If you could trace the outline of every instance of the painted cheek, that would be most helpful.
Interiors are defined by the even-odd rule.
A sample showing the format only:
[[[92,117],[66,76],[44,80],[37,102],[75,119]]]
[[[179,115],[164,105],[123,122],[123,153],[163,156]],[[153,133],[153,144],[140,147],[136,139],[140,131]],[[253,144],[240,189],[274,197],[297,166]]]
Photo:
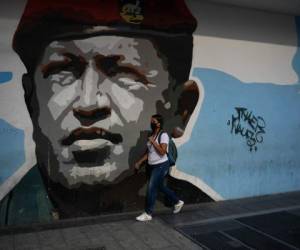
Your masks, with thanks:
[[[62,130],[67,131],[70,133],[70,132],[76,128],[81,126],[80,122],[76,119],[75,119],[72,111],[70,110],[67,114],[63,119],[60,125]]]
[[[67,86],[61,87],[60,88],[56,86],[57,87],[53,86],[54,94],[50,99],[48,103],[48,107],[52,116],[56,121],[59,116],[60,116],[62,112],[66,110],[78,95],[77,90],[79,85],[79,81],[80,80],[76,81],[72,84]],[[57,85],[59,84],[54,84]]]
[[[114,110],[112,110],[111,117],[110,116],[111,125],[118,125],[122,127],[124,126],[123,122],[121,120]]]
[[[144,103],[142,100],[133,95],[133,94],[113,83],[111,86],[111,90],[112,96],[111,96],[113,100],[119,109],[123,117],[127,122],[136,121],[137,121],[142,111],[143,111]]]

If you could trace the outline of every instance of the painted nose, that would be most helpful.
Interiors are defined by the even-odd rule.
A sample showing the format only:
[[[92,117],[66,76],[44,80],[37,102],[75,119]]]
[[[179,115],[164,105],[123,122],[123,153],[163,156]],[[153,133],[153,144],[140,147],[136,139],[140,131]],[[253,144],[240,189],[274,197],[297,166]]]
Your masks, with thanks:
[[[105,81],[105,76],[100,72],[96,70],[94,63],[90,61],[81,79],[82,81],[81,86],[81,90],[78,103],[74,106],[73,113],[76,118],[80,121],[81,125],[85,126],[89,126],[98,121],[105,119],[111,115],[111,111],[109,99],[105,92],[101,90],[101,83]]]

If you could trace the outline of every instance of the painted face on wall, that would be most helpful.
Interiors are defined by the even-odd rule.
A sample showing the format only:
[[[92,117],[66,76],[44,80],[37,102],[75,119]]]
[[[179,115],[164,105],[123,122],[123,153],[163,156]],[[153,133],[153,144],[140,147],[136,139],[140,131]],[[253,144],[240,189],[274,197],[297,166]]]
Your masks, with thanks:
[[[51,179],[55,181],[63,178],[66,185],[70,186],[82,183],[91,184],[116,182],[118,177],[125,171],[129,169],[131,153],[141,139],[141,131],[149,130],[149,115],[157,112],[156,105],[158,101],[165,103],[162,93],[169,87],[169,76],[151,41],[143,38],[131,38],[119,36],[100,36],[80,40],[64,41],[54,41],[47,46],[35,72],[34,77],[39,114],[36,119],[39,128],[35,136],[36,145],[48,151],[48,159],[44,159],[43,165],[47,167],[47,171]],[[51,165],[46,162],[56,162],[58,166]],[[39,137],[48,139],[39,139]]]

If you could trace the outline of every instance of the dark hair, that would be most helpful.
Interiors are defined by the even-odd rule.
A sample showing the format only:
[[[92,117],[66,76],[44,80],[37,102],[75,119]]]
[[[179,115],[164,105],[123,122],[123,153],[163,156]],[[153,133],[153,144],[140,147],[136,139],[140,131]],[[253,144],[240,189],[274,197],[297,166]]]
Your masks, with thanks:
[[[153,115],[152,114],[152,118],[155,118],[160,124],[160,128],[162,129],[164,124],[164,120],[162,116],[163,115],[157,114]]]

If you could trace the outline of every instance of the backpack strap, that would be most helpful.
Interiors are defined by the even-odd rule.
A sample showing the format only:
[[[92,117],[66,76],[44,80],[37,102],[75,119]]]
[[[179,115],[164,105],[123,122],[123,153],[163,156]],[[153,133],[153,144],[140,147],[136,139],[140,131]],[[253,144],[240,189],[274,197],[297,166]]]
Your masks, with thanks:
[[[158,141],[160,145],[161,142],[161,137],[164,132],[165,131],[161,130],[160,131],[158,135]]]
[[[158,134],[154,139],[155,141],[157,137],[158,139],[158,141],[160,145],[161,136],[163,132],[163,130],[160,130]],[[152,146],[153,148],[153,145]]]

